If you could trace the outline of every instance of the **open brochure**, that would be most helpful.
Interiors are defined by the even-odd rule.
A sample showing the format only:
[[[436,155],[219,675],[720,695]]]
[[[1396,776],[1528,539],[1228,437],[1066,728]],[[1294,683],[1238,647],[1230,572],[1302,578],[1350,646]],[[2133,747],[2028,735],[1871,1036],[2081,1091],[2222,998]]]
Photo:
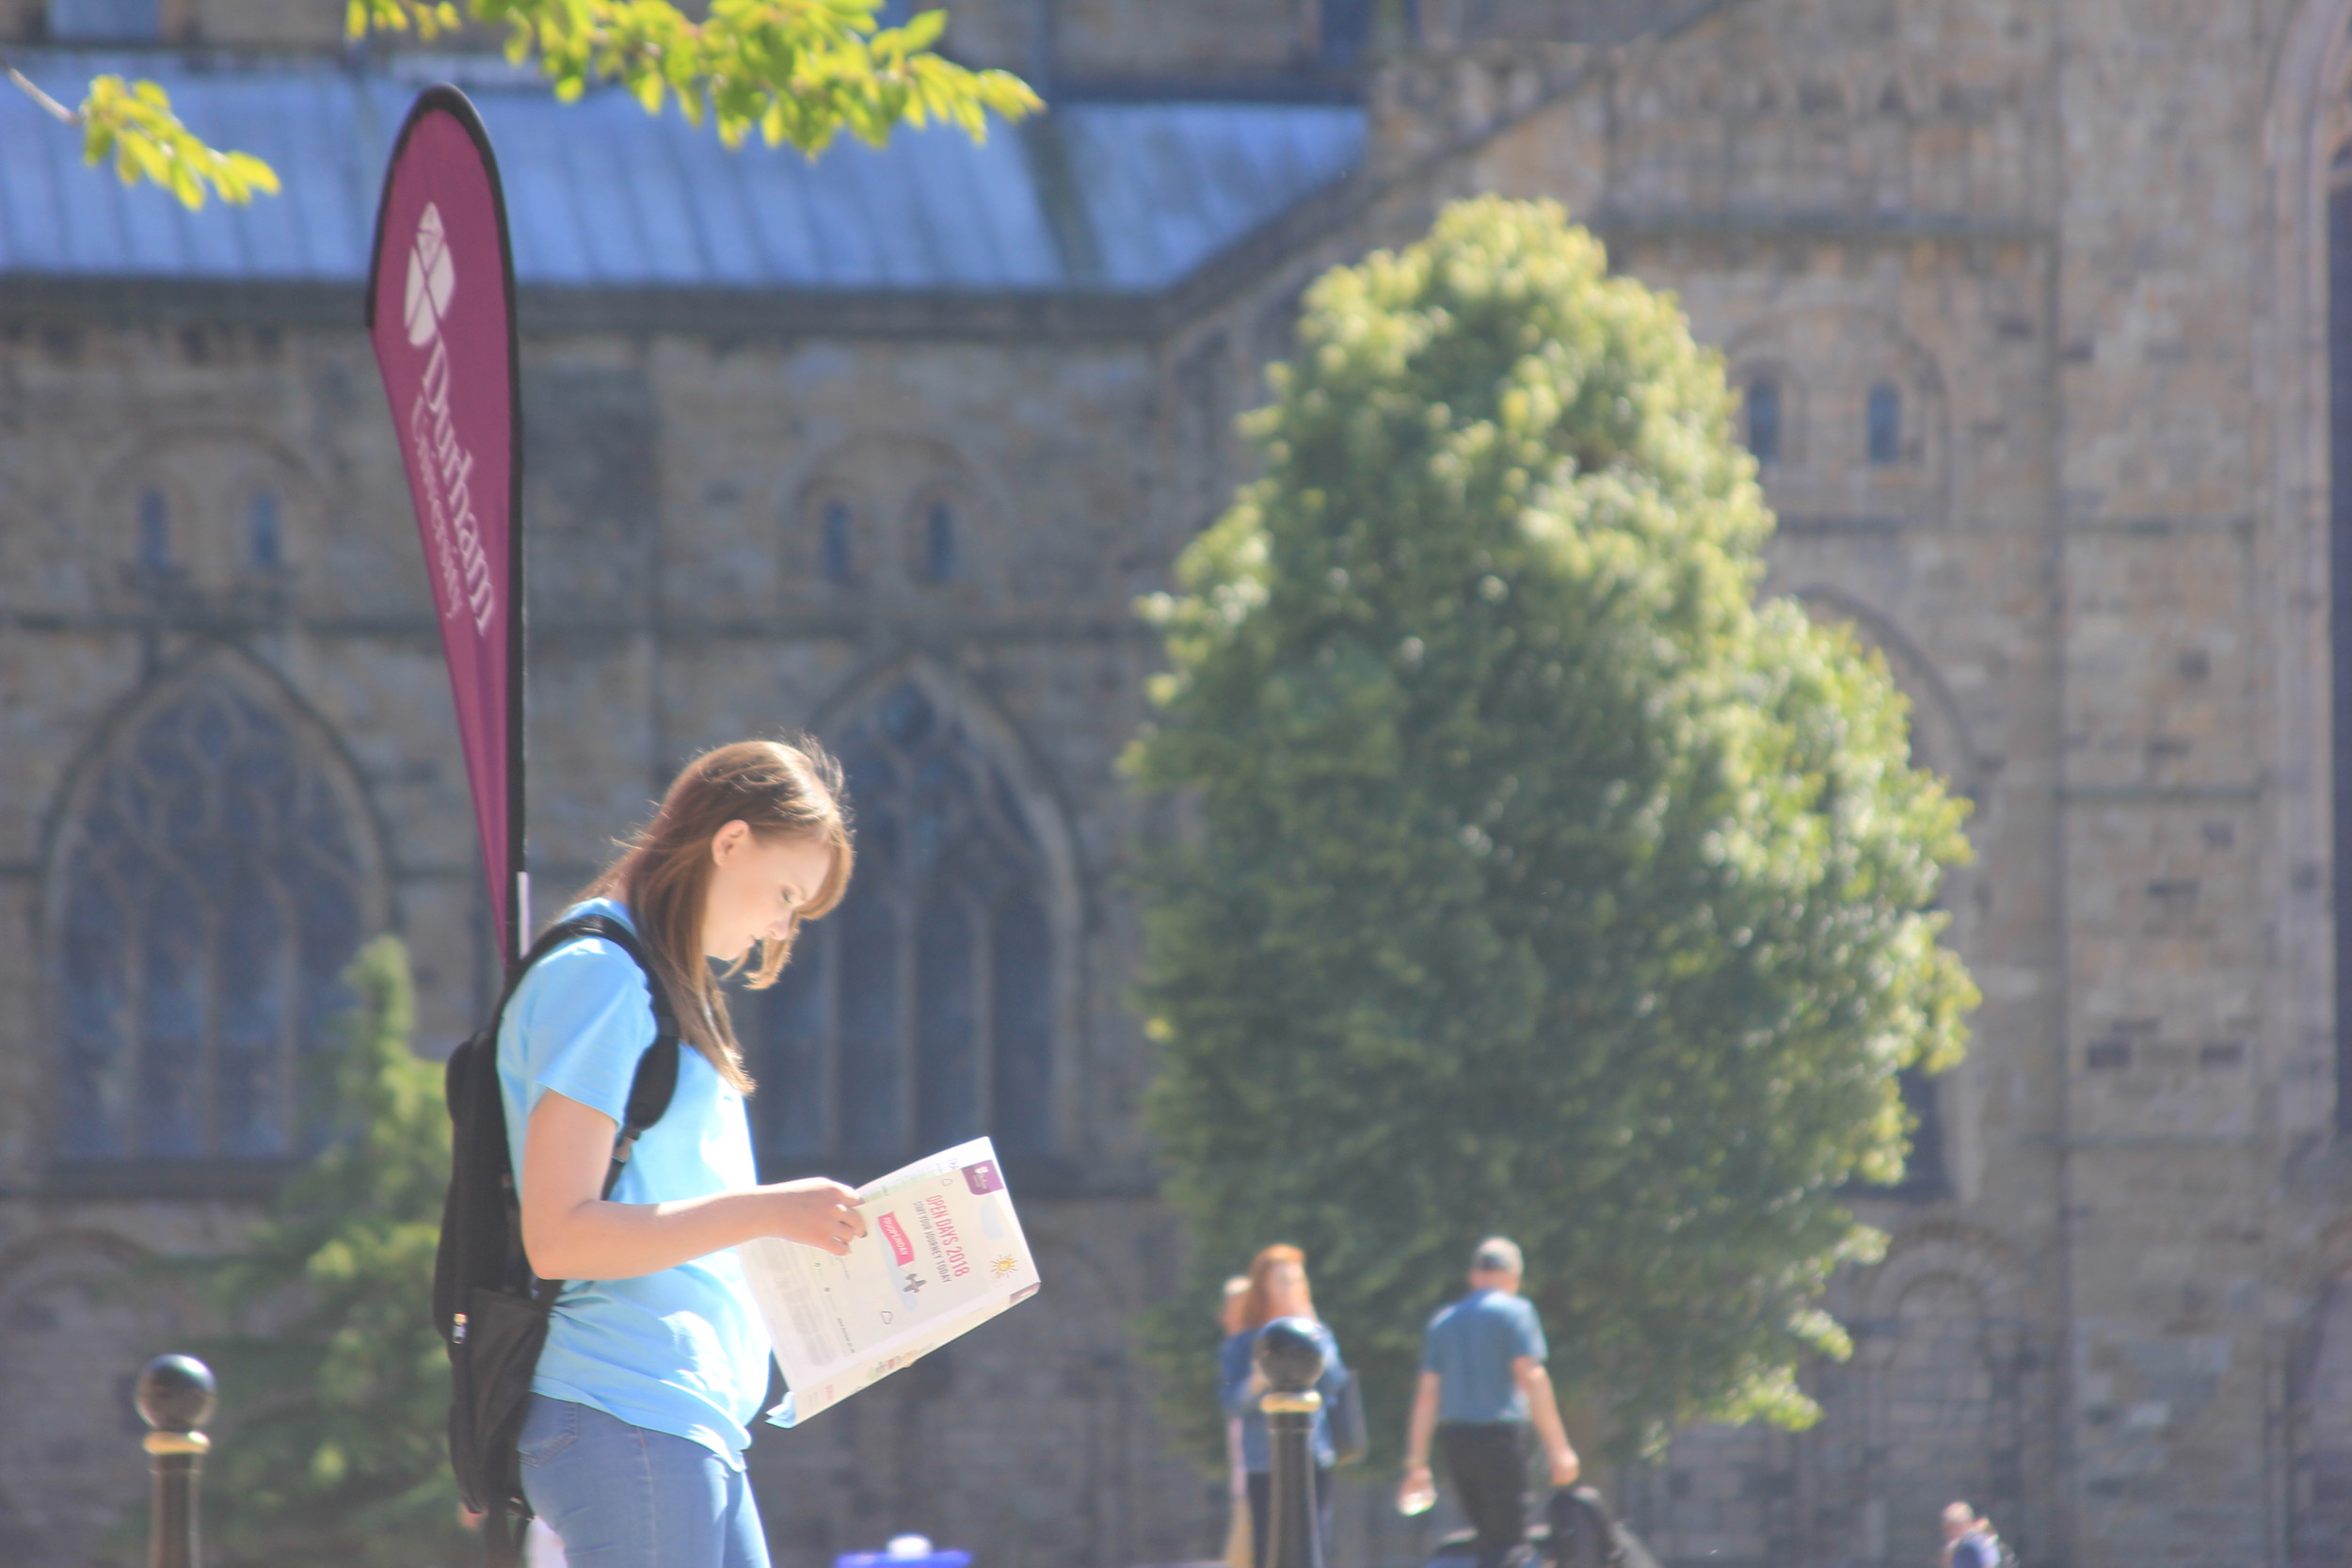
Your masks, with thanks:
[[[1039,1290],[1039,1278],[989,1141],[984,1137],[934,1155],[860,1188],[858,1199],[869,1231],[842,1256],[770,1237],[738,1247],[755,1303],[765,1320],[790,1393],[766,1417],[776,1426],[793,1427],[953,1339]]]

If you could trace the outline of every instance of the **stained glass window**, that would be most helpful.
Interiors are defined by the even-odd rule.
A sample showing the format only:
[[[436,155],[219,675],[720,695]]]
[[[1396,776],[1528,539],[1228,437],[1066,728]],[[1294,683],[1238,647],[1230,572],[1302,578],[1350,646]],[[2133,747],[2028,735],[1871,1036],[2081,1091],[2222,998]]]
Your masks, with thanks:
[[[826,1160],[884,1163],[987,1132],[1005,1154],[1043,1153],[1052,1144],[1053,962],[1041,849],[1004,776],[964,728],[911,681],[899,682],[840,742],[857,833],[857,868],[842,907],[803,933],[794,959],[776,986],[738,1005],[760,1089],[753,1103],[765,1156],[782,1165]]]
[[[1381,8],[1380,0],[1320,0],[1319,34],[1320,58],[1325,66],[1339,67],[1352,65],[1376,40]],[[1418,37],[1417,0],[1403,0],[1391,14],[1402,25],[1403,37],[1408,40]]]
[[[340,978],[363,935],[365,872],[349,802],[284,716],[224,674],[204,675],[128,728],[83,791],[58,866],[56,977],[60,998],[57,1150],[60,1160],[265,1159],[295,1153],[301,1141],[294,1083],[297,1063],[345,1002]]]
[[[952,505],[943,499],[932,503],[925,508],[922,544],[924,576],[933,583],[947,583],[956,578],[959,563],[956,520]]]
[[[148,488],[141,493],[138,504],[138,565],[152,574],[168,571],[171,565],[168,504],[161,489]]]
[[[822,506],[820,519],[822,568],[825,581],[838,584],[849,583],[854,572],[852,512],[845,502],[837,499],[828,501]]]
[[[283,541],[279,499],[274,491],[264,488],[255,492],[251,500],[248,518],[251,560],[254,566],[264,570],[274,570],[283,565]]]
[[[1749,382],[1745,396],[1748,446],[1760,464],[1775,464],[1781,460],[1783,415],[1781,388],[1777,379],[1768,376],[1758,376]]]
[[[1891,383],[1881,382],[1872,386],[1867,392],[1865,414],[1867,457],[1872,464],[1893,464],[1901,460],[1901,400],[1898,389]]]
[[[1932,1198],[1949,1194],[1949,1176],[1945,1159],[1940,1104],[1942,1080],[1915,1065],[1899,1070],[1897,1086],[1905,1110],[1913,1122],[1902,1176],[1887,1190],[1900,1196]]]

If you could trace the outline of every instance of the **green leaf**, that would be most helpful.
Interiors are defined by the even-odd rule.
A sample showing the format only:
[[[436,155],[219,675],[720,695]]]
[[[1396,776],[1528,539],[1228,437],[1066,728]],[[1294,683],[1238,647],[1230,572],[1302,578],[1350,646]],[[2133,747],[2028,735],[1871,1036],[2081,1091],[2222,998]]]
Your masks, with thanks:
[[[505,53],[516,63],[536,57],[559,102],[577,102],[592,78],[622,83],[647,112],[659,114],[669,96],[695,126],[713,108],[722,144],[736,148],[755,123],[769,146],[789,142],[814,156],[844,130],[879,146],[899,124],[947,120],[982,141],[989,115],[1015,121],[1044,106],[1028,86],[1003,71],[973,72],[936,55],[949,13],[927,10],[899,28],[875,31],[876,0],[714,0],[706,18],[694,22],[671,0],[467,0],[462,8],[447,0],[348,0],[344,13],[346,35],[414,31],[425,40],[472,22],[505,30]],[[159,84],[104,76],[95,79],[79,112],[89,163],[111,155],[123,181],[159,183],[193,208],[213,193],[234,204],[280,190],[277,178],[249,154],[213,149],[180,123]]]
[[[85,161],[93,164],[112,155],[118,176],[128,185],[146,181],[161,185],[191,209],[200,209],[213,192],[232,202],[248,202],[257,189],[276,194],[280,184],[274,172],[249,154],[214,150],[190,132],[172,113],[166,90],[152,81],[127,82],[112,74],[96,77],[76,115],[84,128]]]
[[[949,13],[943,9],[932,9],[918,14],[897,31],[896,46],[904,52],[909,54],[932,48],[943,34],[949,18]]]

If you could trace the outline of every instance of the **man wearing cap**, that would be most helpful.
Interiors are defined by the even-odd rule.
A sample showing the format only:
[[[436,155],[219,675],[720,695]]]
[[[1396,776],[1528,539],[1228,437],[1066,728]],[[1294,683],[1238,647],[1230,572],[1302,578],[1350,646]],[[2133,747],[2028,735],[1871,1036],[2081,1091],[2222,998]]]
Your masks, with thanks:
[[[1528,1446],[1530,1427],[1543,1443],[1552,1484],[1564,1487],[1576,1481],[1581,1464],[1566,1437],[1544,1363],[1548,1352],[1534,1305],[1519,1295],[1524,1258],[1516,1243],[1498,1236],[1479,1243],[1468,1274],[1471,1294],[1436,1314],[1428,1329],[1421,1372],[1409,1422],[1400,1501],[1430,1491],[1429,1455],[1434,1436],[1463,1512],[1476,1530],[1480,1568],[1497,1568],[1525,1553],[1529,1517]]]

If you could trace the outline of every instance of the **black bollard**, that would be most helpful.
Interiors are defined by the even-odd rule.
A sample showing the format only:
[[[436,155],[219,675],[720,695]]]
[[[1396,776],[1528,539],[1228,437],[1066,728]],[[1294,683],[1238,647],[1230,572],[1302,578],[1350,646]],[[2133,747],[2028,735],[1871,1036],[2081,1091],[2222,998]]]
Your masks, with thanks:
[[[201,1568],[197,1493],[202,1457],[210,1441],[199,1429],[210,1416],[215,1405],[213,1375],[203,1364],[188,1356],[162,1355],[148,1363],[136,1384],[135,1404],[150,1429],[143,1445],[152,1458],[153,1491],[148,1568]]]
[[[1269,1390],[1259,1400],[1268,1423],[1271,1451],[1270,1516],[1267,1527],[1267,1560],[1258,1568],[1322,1568],[1323,1559],[1317,1505],[1313,1438],[1315,1419],[1322,1400],[1315,1388],[1324,1370],[1324,1357],[1310,1320],[1280,1319],[1266,1325],[1256,1342],[1253,1359]]]

